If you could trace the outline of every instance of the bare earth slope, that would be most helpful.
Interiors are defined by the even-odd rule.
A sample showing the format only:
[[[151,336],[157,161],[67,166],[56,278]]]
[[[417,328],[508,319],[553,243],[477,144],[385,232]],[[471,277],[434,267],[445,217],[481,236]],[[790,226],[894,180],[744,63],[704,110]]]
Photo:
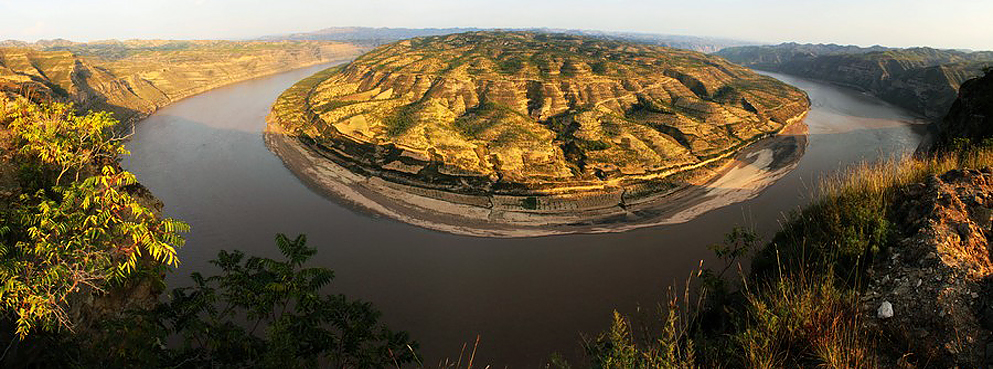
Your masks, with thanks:
[[[140,118],[172,102],[211,89],[239,81],[316,64],[352,58],[363,52],[362,48],[346,43],[326,42],[150,41],[110,41],[84,44],[65,41],[52,44],[26,44],[13,48],[0,48],[0,89],[16,93],[31,93],[72,100],[85,109],[114,111],[121,120]]]
[[[810,103],[802,91],[717,58],[690,51],[564,35],[517,32],[475,32],[414,39],[381,46],[346,66],[317,74],[288,90],[277,100],[270,118],[270,132],[293,136],[350,170],[434,199],[525,213],[561,213],[623,206],[672,189],[704,169],[721,165],[731,155],[762,138],[776,134],[805,115]]]

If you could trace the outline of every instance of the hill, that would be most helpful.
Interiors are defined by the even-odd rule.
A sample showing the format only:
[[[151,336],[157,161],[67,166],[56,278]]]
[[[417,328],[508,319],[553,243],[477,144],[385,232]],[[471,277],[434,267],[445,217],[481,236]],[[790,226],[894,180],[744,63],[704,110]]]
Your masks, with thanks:
[[[476,32],[407,40],[379,47],[344,67],[325,71],[297,84],[277,100],[270,118],[270,133],[283,133],[299,138],[338,163],[364,175],[380,178],[408,192],[418,189],[420,195],[452,202],[508,212],[555,213],[624,207],[677,187],[674,174],[687,175],[701,168],[717,166],[745,146],[776,133],[804,116],[810,103],[802,91],[717,58],[690,51],[569,35],[519,32]]]
[[[114,111],[121,121],[141,117],[175,101],[220,86],[252,78],[316,64],[353,58],[363,50],[359,47],[348,43],[307,41],[259,42],[136,40],[126,41],[105,41],[90,43],[75,43],[63,40],[57,40],[0,48],[0,89],[9,93],[42,95],[74,102],[83,109]]]
[[[968,52],[953,50],[942,50],[924,47],[919,48],[895,49],[877,46],[866,48],[851,46],[785,43],[773,46],[747,46],[726,48],[716,53],[732,62],[758,69],[785,73],[802,77],[826,81],[866,91],[886,101],[926,117],[936,119],[945,115],[957,96],[957,90],[964,81],[981,75],[983,68],[993,64],[993,52]]]

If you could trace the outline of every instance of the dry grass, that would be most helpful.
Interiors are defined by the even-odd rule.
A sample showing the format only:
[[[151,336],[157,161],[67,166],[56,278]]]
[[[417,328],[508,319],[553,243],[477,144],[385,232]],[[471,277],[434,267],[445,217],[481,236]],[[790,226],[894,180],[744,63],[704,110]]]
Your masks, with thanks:
[[[747,303],[745,322],[742,329],[733,336],[739,345],[744,366],[750,368],[792,368],[807,367],[830,368],[878,368],[874,358],[873,341],[869,334],[859,328],[858,294],[851,290],[839,289],[828,277],[813,275],[794,275],[788,278],[781,278],[759,290],[746,293]]]
[[[917,158],[906,156],[891,159],[880,163],[855,165],[847,170],[827,178],[820,183],[820,198],[841,197],[852,194],[879,195],[889,195],[896,186],[918,182],[922,182],[928,176],[934,174],[941,174],[954,169],[972,168],[976,169],[986,167],[993,166],[993,148],[981,147],[932,158]]]
[[[840,281],[852,285],[857,283],[861,272],[876,254],[886,249],[894,234],[889,207],[898,188],[911,183],[922,182],[930,175],[939,175],[953,169],[993,167],[993,148],[984,147],[964,150],[932,158],[899,157],[878,163],[857,165],[821,181],[815,201],[802,210],[790,216],[780,232],[774,237],[770,246],[758,254],[752,266],[757,274],[772,277],[781,266],[788,273],[816,268],[821,271],[832,270]]]

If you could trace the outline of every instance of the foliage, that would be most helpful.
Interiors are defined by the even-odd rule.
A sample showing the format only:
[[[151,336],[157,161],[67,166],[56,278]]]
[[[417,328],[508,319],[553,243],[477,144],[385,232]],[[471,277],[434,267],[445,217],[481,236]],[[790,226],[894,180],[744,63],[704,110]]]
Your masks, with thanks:
[[[482,139],[482,134],[486,131],[493,127],[499,122],[507,118],[507,108],[491,102],[483,102],[476,106],[466,110],[464,114],[454,120],[453,125],[463,136],[469,139]]]
[[[709,247],[717,256],[725,261],[725,267],[714,277],[723,278],[726,272],[740,259],[749,256],[750,253],[756,249],[759,244],[759,236],[751,229],[739,226],[732,228],[731,232],[727,233],[723,242],[719,244],[712,244]]]
[[[408,105],[397,109],[391,114],[383,117],[383,123],[386,128],[386,134],[391,137],[395,137],[403,135],[417,123],[416,110],[418,106]]]
[[[96,163],[97,159],[109,159],[115,161],[122,155],[128,155],[122,144],[122,138],[115,136],[111,129],[119,123],[107,112],[91,112],[85,115],[75,115],[72,104],[56,103],[48,104],[23,104],[21,109],[15,110],[13,122],[8,127],[14,135],[20,139],[21,153],[36,157],[42,162],[56,167],[59,173],[53,184],[59,185],[63,176],[67,173],[73,173],[77,182],[84,169]]]
[[[513,74],[524,68],[525,64],[524,60],[517,58],[507,58],[505,59],[501,59],[497,61],[497,65],[501,73],[506,74]]]
[[[648,339],[638,341],[632,331],[630,320],[614,310],[612,326],[593,340],[586,340],[584,344],[585,352],[590,361],[590,367],[600,369],[645,368],[697,368],[693,341],[689,337],[689,330],[676,303],[677,299],[672,299],[663,316],[661,332]]]
[[[416,347],[403,332],[392,332],[378,321],[380,314],[369,303],[347,299],[344,295],[325,295],[321,293],[333,280],[333,272],[325,268],[305,268],[306,262],[316,253],[316,249],[307,246],[305,235],[292,240],[279,233],[276,242],[283,260],[246,256],[238,251],[231,252],[221,251],[212,263],[221,269],[221,274],[207,278],[198,273],[192,273],[193,286],[173,290],[171,301],[162,304],[146,318],[144,331],[159,336],[154,339],[146,337],[137,340],[137,344],[115,352],[114,358],[123,365],[136,366],[233,367],[312,367],[377,368],[398,366],[416,361]],[[171,334],[180,337],[183,345],[176,349],[166,349],[154,344],[167,339]],[[144,358],[145,362],[135,363],[135,357]],[[120,345],[115,339],[109,346]],[[131,327],[121,332],[135,331]]]
[[[594,74],[601,75],[607,75],[610,71],[607,61],[600,61],[598,62],[594,62],[590,64],[591,69]]]
[[[693,368],[700,367],[697,363],[697,345],[694,339],[698,332],[700,305],[690,305],[691,281],[701,274],[697,272],[691,275],[687,280],[682,300],[671,286],[668,291],[668,298],[665,304],[658,307],[651,318],[659,320],[653,323],[650,319],[638,319],[641,324],[636,335],[630,319],[614,311],[611,327],[592,340],[584,338],[583,346],[591,368],[603,369],[622,368]],[[701,303],[706,292],[701,290],[697,303]]]
[[[143,191],[132,174],[118,169],[118,156],[126,154],[120,139],[110,131],[118,123],[106,113],[76,114],[69,104],[34,104],[22,99],[12,103],[0,102],[0,120],[12,141],[7,159],[18,165],[1,164],[18,169],[22,194],[12,203],[0,208],[0,301],[5,325],[24,342],[22,350],[32,352],[30,359],[62,365],[130,367],[308,367],[329,366],[359,368],[398,366],[416,361],[416,347],[403,332],[392,332],[379,322],[379,313],[368,303],[321,293],[334,278],[330,269],[303,267],[317,250],[307,247],[304,236],[291,240],[280,234],[275,240],[284,260],[244,256],[241,252],[221,252],[213,262],[223,273],[208,279],[194,272],[193,286],[174,290],[171,300],[151,310],[132,311],[105,321],[99,333],[88,327],[85,334],[65,334],[63,328],[73,329],[78,310],[92,309],[86,298],[135,282],[137,275],[177,265],[176,249],[184,243],[180,233],[188,231],[188,225],[171,219],[160,219],[139,193]],[[53,350],[32,350],[33,345],[60,347],[57,354],[39,355]]]
[[[98,293],[125,280],[139,270],[156,264],[177,265],[176,249],[184,243],[180,233],[189,230],[184,223],[169,219],[160,219],[153,210],[131,193],[137,189],[135,177],[129,173],[116,169],[116,160],[124,151],[119,139],[108,131],[117,123],[107,113],[91,113],[81,116],[74,114],[70,105],[60,104],[37,105],[21,100],[4,108],[11,133],[22,164],[22,178],[34,177],[16,201],[0,210],[0,281],[0,309],[16,322],[16,332],[22,339],[35,329],[46,330],[71,329],[73,325],[68,313],[74,297],[82,293]],[[94,175],[62,184],[63,175],[70,173],[75,179],[94,171],[96,163],[110,160]]]
[[[585,344],[587,355],[590,356],[593,362],[591,366],[594,368],[634,368],[642,358],[632,340],[632,334],[629,322],[618,312],[614,310],[612,324],[608,331],[601,333],[596,340]]]

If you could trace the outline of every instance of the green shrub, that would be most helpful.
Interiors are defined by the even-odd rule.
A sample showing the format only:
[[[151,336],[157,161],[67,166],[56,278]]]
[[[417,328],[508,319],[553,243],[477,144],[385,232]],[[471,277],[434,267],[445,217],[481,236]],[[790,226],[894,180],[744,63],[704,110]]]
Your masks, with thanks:
[[[531,210],[535,210],[537,209],[539,204],[539,200],[535,196],[531,196],[524,199],[523,199],[521,204],[524,209]]]
[[[386,128],[386,133],[391,137],[396,137],[404,134],[416,124],[415,117],[415,109],[414,105],[407,105],[394,111],[394,113],[383,118],[383,122]]]
[[[87,366],[94,363],[110,364],[114,367],[261,367],[310,368],[314,367],[365,368],[399,367],[417,361],[417,344],[409,339],[406,333],[392,331],[379,322],[380,313],[369,303],[350,299],[343,295],[326,293],[335,275],[329,268],[304,267],[317,250],[306,245],[306,237],[301,235],[292,240],[279,233],[274,240],[282,256],[278,259],[245,256],[241,251],[221,251],[211,263],[220,269],[220,274],[207,278],[196,272],[191,275],[193,286],[173,290],[170,299],[151,311],[139,311],[123,319],[107,324],[101,341],[83,344],[80,364]],[[176,344],[161,345],[171,337],[180,338]]]
[[[115,169],[119,155],[126,153],[119,139],[109,131],[118,123],[106,113],[75,114],[70,105],[60,104],[35,105],[22,99],[2,109],[11,134],[24,171],[19,178],[31,178],[20,186],[26,191],[16,201],[0,210],[0,281],[0,310],[14,320],[16,334],[23,339],[33,331],[54,331],[73,328],[73,322],[69,315],[70,303],[79,294],[97,294],[121,284],[141,269],[162,265],[173,266],[177,264],[176,251],[184,242],[180,234],[189,228],[186,224],[170,219],[162,219],[132,193],[137,183],[133,174]]]

